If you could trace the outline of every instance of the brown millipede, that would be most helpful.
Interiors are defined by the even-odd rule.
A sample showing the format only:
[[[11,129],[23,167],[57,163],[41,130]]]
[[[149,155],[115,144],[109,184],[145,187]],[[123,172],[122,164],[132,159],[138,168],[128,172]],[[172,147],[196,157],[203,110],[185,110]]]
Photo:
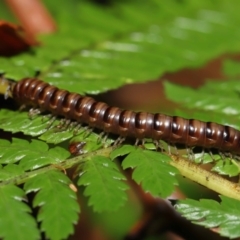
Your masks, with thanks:
[[[75,93],[71,93],[65,90],[60,89],[36,78],[25,78],[11,85],[11,94],[14,99],[22,105],[28,105],[40,109],[41,112],[46,111],[51,113],[55,116],[61,116],[67,119],[86,124],[93,128],[101,129],[106,133],[111,133],[119,136],[123,138],[132,138],[137,141],[147,138],[151,139],[156,143],[160,140],[175,144],[183,144],[188,147],[199,146],[205,148],[215,148],[222,152],[230,152],[234,154],[240,154],[240,132],[232,127],[219,124],[212,122],[205,122],[194,119],[187,119],[176,116],[170,116],[159,113],[154,114],[146,112],[136,112],[128,110],[123,110],[119,108],[110,106],[105,103],[95,101],[93,98]]]

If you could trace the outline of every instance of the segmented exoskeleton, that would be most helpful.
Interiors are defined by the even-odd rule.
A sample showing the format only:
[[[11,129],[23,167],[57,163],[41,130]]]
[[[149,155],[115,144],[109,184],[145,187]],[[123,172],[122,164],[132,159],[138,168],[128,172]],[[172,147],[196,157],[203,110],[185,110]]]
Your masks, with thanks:
[[[72,120],[89,125],[90,127],[100,129],[106,133],[111,133],[119,136],[123,138],[132,138],[138,140],[149,138],[156,142],[163,140],[169,143],[176,144],[174,143],[183,144],[188,147],[199,146],[205,148],[215,148],[222,152],[230,152],[234,154],[240,154],[240,131],[233,128],[212,122],[205,122],[193,119],[187,119],[176,116],[168,116],[160,113],[136,112],[128,110],[123,110],[117,107],[112,107],[103,102],[99,102],[90,97],[81,95],[77,93],[71,93],[65,90],[60,89],[36,78],[25,78],[16,83],[12,84],[11,91],[12,97],[20,104],[28,105],[40,109],[40,111],[47,111],[56,116],[61,116],[67,119]]]

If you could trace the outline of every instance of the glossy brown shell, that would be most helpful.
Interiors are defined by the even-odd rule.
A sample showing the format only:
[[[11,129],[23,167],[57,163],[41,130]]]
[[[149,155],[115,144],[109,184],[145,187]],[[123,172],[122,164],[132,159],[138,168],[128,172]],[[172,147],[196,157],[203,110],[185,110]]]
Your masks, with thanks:
[[[95,101],[93,98],[80,95],[76,93],[71,93],[65,90],[61,90],[54,86],[35,78],[26,78],[13,85],[12,90],[12,97],[21,104],[28,105],[38,108],[42,111],[47,111],[56,116],[61,116],[65,118],[89,125],[91,127],[100,129],[108,133],[112,133],[124,137],[139,139],[149,138],[156,141],[161,140],[171,143],[176,143],[183,144],[187,146],[200,146],[204,148],[215,148],[225,152],[230,152],[234,154],[240,154],[240,132],[232,127],[222,125],[212,122],[205,122],[193,119],[187,119],[173,115],[173,117],[158,113],[154,114],[146,112],[134,112],[129,110],[125,110],[115,107],[111,107],[104,103]]]

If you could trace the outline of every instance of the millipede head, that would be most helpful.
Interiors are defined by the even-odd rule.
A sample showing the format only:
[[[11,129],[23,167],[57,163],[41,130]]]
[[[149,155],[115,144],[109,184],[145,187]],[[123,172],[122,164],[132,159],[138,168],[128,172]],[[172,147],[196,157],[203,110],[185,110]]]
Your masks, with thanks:
[[[86,142],[85,142],[79,141],[81,142],[71,142],[68,147],[70,153],[75,156],[81,155],[85,153],[84,149],[83,149],[86,144]]]

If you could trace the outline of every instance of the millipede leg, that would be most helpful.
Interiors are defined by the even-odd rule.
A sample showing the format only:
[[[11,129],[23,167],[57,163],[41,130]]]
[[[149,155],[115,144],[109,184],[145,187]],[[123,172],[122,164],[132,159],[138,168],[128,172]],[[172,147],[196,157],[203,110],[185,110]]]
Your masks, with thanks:
[[[161,152],[163,153],[165,150],[163,145],[162,144],[159,140],[154,140],[153,142],[155,146],[157,151],[160,149]]]
[[[135,142],[134,146],[138,146],[140,139],[137,138]]]
[[[219,150],[219,154],[222,160],[225,160],[226,159],[226,155],[225,155],[221,152]]]
[[[161,151],[162,149],[160,146],[160,142],[158,140],[154,140],[153,143],[155,146],[155,147],[157,151],[160,147]]]
[[[124,142],[126,138],[125,137],[121,137],[121,136],[117,138],[113,145],[113,146],[117,146],[120,145]]]
[[[105,134],[105,132],[101,132],[98,137],[97,139],[97,143],[100,143],[102,140]]]
[[[187,153],[189,159],[193,161],[195,160],[195,158],[192,148],[187,147],[186,149]]]
[[[83,137],[85,138],[88,137],[92,132],[93,130],[94,129],[88,126],[86,126],[85,128],[84,126]]]
[[[214,157],[212,153],[213,152],[209,150],[209,153],[214,163],[215,160]]]
[[[104,145],[104,147],[106,143],[108,138],[109,133],[105,133],[105,135],[104,135],[102,140]]]
[[[175,151],[175,155],[179,156],[178,148],[177,147],[174,143],[173,146]]]
[[[79,130],[83,127],[82,126],[81,124],[77,124],[74,128],[73,133],[75,135],[77,135]]]
[[[33,117],[38,115],[42,112],[38,109],[36,108],[31,108],[28,113],[29,118],[32,119],[33,119]]]
[[[59,129],[62,129],[64,127],[65,123],[65,119],[61,119],[59,123],[56,127]]]
[[[105,147],[105,145],[106,144],[108,137],[109,133],[103,132],[101,132],[98,137],[97,139],[97,143],[100,144],[102,142]]]
[[[52,115],[48,121],[47,124],[46,128],[49,129],[53,126],[52,125],[56,119],[56,117]]]
[[[79,123],[78,122],[74,122],[72,120],[69,126],[69,131],[72,131]]]
[[[206,150],[202,149],[201,158],[200,157],[200,162],[203,163],[204,159],[205,151]]]
[[[60,123],[57,125],[57,128],[64,130],[65,130],[70,126],[71,120],[69,119],[61,119]]]
[[[43,123],[46,118],[49,122],[49,119],[51,119],[53,115],[51,114],[46,114],[48,115],[43,115],[42,117],[42,121]]]
[[[224,155],[226,157],[232,159],[233,157],[233,155],[229,152],[225,152]]]
[[[190,159],[190,156],[189,149],[190,148],[186,147],[186,150],[188,158]]]
[[[192,161],[196,160],[195,159],[195,155],[193,151],[193,148],[191,148],[190,151],[191,151]]]
[[[23,109],[26,109],[26,105],[24,104],[23,104],[21,106],[20,104],[19,111],[25,110]]]
[[[172,145],[168,144],[168,154],[171,155],[171,146]]]
[[[143,147],[141,148],[145,149],[144,143],[145,145],[145,140],[143,139],[139,139],[137,138],[134,145],[134,146],[138,147],[137,146]]]
[[[240,156],[239,155],[235,155],[234,158],[239,161],[240,160]]]

